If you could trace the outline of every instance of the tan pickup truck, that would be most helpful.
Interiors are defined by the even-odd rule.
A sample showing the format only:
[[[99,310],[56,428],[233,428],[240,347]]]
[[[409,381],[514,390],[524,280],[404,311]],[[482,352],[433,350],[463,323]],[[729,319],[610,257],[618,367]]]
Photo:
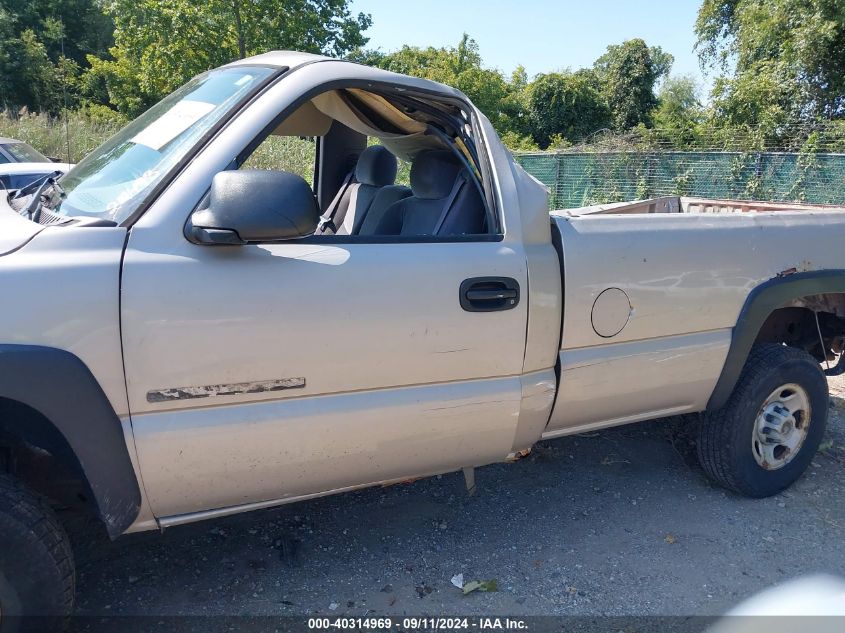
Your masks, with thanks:
[[[0,201],[0,509],[0,629],[16,624],[13,614],[64,614],[72,607],[74,575],[68,540],[41,494],[64,504],[69,489],[84,499],[112,535],[167,527],[364,487],[463,469],[471,481],[475,467],[519,456],[539,440],[648,419],[685,414],[697,426],[702,467],[716,482],[749,497],[769,496],[794,482],[806,468],[823,435],[829,402],[824,369],[840,371],[845,328],[844,210],[794,205],[670,198],[549,213],[547,191],[516,164],[485,117],[459,91],[435,83],[305,53],[275,52],[234,63],[198,76],[133,122],[58,180],[48,178]],[[249,169],[256,150],[285,136],[312,139],[314,169],[307,180],[285,169],[284,151],[276,169]],[[409,187],[395,182],[399,161],[410,163]]]

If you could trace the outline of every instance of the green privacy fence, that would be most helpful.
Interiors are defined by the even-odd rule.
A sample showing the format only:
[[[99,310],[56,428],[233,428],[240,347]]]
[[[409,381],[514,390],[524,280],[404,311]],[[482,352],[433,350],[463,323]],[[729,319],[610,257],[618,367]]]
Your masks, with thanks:
[[[602,203],[633,200],[669,195],[686,195],[698,197],[755,200],[789,201],[845,205],[845,154],[823,153],[678,151],[627,151],[587,152],[525,153],[516,155],[516,160],[530,173],[550,188],[550,208],[570,208]]]

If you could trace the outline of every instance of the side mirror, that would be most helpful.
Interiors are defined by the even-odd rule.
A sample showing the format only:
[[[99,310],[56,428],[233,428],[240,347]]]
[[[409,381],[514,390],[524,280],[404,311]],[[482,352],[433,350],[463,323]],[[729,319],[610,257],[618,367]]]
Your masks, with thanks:
[[[282,171],[250,170],[234,170],[217,173],[212,182],[208,207],[193,212],[186,227],[186,235],[193,243],[225,245],[278,241],[299,238],[313,234],[319,221],[319,213],[312,190],[305,180],[294,174]]]

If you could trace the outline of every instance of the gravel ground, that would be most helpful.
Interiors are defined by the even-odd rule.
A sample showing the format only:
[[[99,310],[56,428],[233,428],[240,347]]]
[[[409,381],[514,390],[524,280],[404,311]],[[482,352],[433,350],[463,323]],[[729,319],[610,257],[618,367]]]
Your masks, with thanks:
[[[845,379],[832,380],[831,420],[825,443],[805,476],[788,491],[770,499],[748,500],[709,484],[698,467],[687,436],[673,421],[657,421],[545,442],[519,463],[494,465],[477,470],[478,495],[467,497],[459,473],[403,485],[373,489],[152,533],[133,534],[111,543],[91,524],[71,523],[71,535],[76,544],[78,576],[78,615],[261,615],[470,614],[485,615],[717,615],[762,589],[802,574],[818,572],[842,573],[845,561]],[[498,592],[462,594],[449,580],[460,572],[466,580],[497,580]]]

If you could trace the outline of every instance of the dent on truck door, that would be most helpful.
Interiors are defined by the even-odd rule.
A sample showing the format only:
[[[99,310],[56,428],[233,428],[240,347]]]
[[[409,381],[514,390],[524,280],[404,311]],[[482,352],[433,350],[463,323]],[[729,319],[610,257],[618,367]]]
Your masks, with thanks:
[[[521,372],[525,341],[527,300],[496,310],[467,310],[461,302],[484,306],[515,300],[514,285],[526,291],[525,258],[519,247],[502,242],[386,244],[284,244],[215,248],[182,243],[161,254],[146,231],[132,233],[124,261],[122,310],[126,373],[133,427],[146,491],[155,514],[164,516],[305,495],[487,463],[503,458],[511,450],[519,409]],[[458,294],[464,280],[472,279],[470,291],[468,297]]]

